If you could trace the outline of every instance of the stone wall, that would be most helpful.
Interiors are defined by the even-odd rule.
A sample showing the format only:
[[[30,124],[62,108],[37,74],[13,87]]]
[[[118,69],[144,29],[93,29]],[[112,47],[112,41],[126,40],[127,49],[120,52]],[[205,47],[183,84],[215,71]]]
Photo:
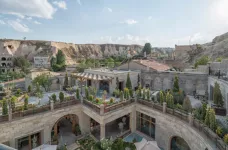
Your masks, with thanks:
[[[178,72],[142,72],[141,77],[142,85],[145,87],[147,85],[149,86],[151,90],[161,90],[172,89],[174,81],[174,77],[177,76],[178,76],[179,80],[179,87],[183,90],[184,90],[186,94],[191,95],[193,95],[193,92],[196,91],[196,92],[204,90],[205,91],[207,91],[207,81],[208,75],[203,73],[199,73],[195,72],[196,73]]]
[[[55,123],[62,117],[69,114],[74,114],[78,116],[79,122],[80,127],[83,133],[90,133],[90,117],[97,121],[101,126],[101,131],[100,135],[105,137],[105,124],[117,119],[127,114],[130,114],[130,128],[132,132],[136,131],[136,111],[146,114],[156,119],[155,139],[160,147],[164,148],[164,150],[169,150],[170,141],[173,136],[178,136],[183,138],[188,144],[192,150],[204,150],[207,146],[208,150],[214,149],[208,144],[208,139],[193,129],[188,123],[184,122],[177,118],[173,116],[159,112],[146,106],[137,103],[133,103],[123,108],[118,109],[113,112],[109,112],[102,116],[92,110],[91,109],[80,104],[67,107],[62,109],[54,110],[51,112],[43,113],[32,116],[27,117],[17,120],[0,124],[0,132],[1,130],[0,139],[0,143],[10,142],[10,146],[16,148],[17,142],[16,144],[17,139],[37,132],[41,132],[41,143],[48,143],[51,139],[51,131]]]
[[[157,111],[148,107],[142,106],[144,105],[137,104],[136,107],[136,111],[143,113],[152,117],[156,119],[155,134],[155,139],[157,142],[159,147],[161,147],[165,150],[170,150],[171,137],[178,136],[182,138],[186,141],[189,146],[191,150],[205,150],[205,148],[208,148],[208,150],[213,150],[213,148],[207,142],[207,138],[202,135],[188,124],[173,116],[168,115]]]

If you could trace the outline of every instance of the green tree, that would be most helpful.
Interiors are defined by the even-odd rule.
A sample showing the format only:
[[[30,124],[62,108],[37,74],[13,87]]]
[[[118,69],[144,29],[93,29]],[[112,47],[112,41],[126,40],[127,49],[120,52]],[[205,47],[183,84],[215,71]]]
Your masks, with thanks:
[[[147,99],[146,98],[146,90],[147,89],[143,88],[143,100]]]
[[[29,98],[27,94],[26,93],[24,100],[24,110],[27,110],[28,108],[28,98]]]
[[[224,57],[218,57],[217,59],[216,57],[216,62],[222,62],[223,58]]]
[[[204,120],[205,120],[205,118],[207,110],[207,104],[205,103],[203,103],[202,108],[201,119]]]
[[[210,108],[207,108],[207,109],[204,122],[206,124],[204,125],[210,126],[210,112],[209,114]]]
[[[184,99],[183,106],[183,110],[188,111],[186,112],[191,112],[192,109],[191,102],[188,96]]]
[[[196,61],[194,65],[196,69],[198,66],[199,65],[207,65],[210,60],[208,56],[202,56],[201,58]]]
[[[174,79],[173,92],[179,92],[179,80],[177,76],[176,75]]]
[[[218,106],[222,107],[224,103],[220,88],[219,84],[216,82],[215,83],[215,88],[214,86],[213,96],[214,104],[218,105]]]
[[[216,130],[216,134],[220,137],[222,137],[223,131],[221,127],[219,125]]]
[[[147,89],[147,99],[149,102],[150,98],[150,91],[151,90]]]
[[[79,101],[80,99],[80,93],[78,87],[76,90],[76,97]]]
[[[31,65],[29,61],[28,62],[28,58],[27,60],[24,56],[19,56],[21,57],[15,57],[13,60],[13,62],[14,66],[19,67],[21,70],[22,71],[25,73],[29,73],[30,72],[29,68]]]
[[[169,108],[173,108],[174,106],[174,102],[173,97],[170,93],[169,91],[166,95],[166,101],[167,105]]]
[[[132,85],[130,77],[130,74],[128,72],[126,84],[126,88],[130,89],[128,90],[132,89]]]
[[[159,93],[159,98],[160,104],[164,104],[162,103],[165,102],[165,97],[163,92],[161,90]]]
[[[35,93],[36,97],[41,98],[43,96],[42,89],[41,91],[40,86],[38,82],[37,81],[36,86]],[[35,84],[35,83],[34,82],[34,84]]]
[[[60,102],[63,102],[64,100],[64,93],[63,92],[59,92],[59,98]]]
[[[125,99],[129,99],[130,93],[129,94],[129,89],[128,88],[124,88],[124,97]]]
[[[60,65],[65,65],[65,56],[63,52],[61,51],[63,50],[58,50],[56,57],[57,60],[56,61],[57,64]]]
[[[52,84],[52,82],[49,75],[44,73],[34,78],[32,82],[35,86],[37,83],[44,88],[46,92],[49,91]]]
[[[2,110],[2,115],[7,115],[8,113],[8,108],[7,101],[4,97],[3,99]]]
[[[224,141],[227,145],[228,143],[228,135],[227,133],[224,137]]]
[[[85,94],[87,101],[89,98],[89,91],[87,86],[85,89]]]
[[[11,104],[12,111],[16,110],[15,109],[15,105],[17,98],[16,96],[12,96],[10,100]]]
[[[31,93],[31,85],[29,85],[28,88],[28,93]]]
[[[123,101],[124,97],[123,91],[121,91],[120,94],[120,101]]]
[[[210,109],[209,114],[210,124],[209,128],[210,127],[214,132],[216,128],[216,120],[215,113],[214,109]]]
[[[52,94],[51,97],[51,98],[55,104],[57,101],[57,99],[56,94]]]
[[[67,73],[65,74],[64,85],[66,87],[68,87],[68,77]]]
[[[145,43],[144,47],[142,51],[143,53],[146,52],[146,54],[150,54],[152,50],[152,47],[150,43]]]
[[[57,61],[56,57],[52,56],[51,60],[50,61],[50,65],[52,69],[55,65],[56,65]]]

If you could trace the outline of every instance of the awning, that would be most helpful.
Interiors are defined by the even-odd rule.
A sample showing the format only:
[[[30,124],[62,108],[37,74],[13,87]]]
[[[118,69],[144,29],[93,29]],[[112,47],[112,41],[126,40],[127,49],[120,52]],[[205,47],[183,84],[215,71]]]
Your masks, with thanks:
[[[112,77],[105,76],[96,74],[88,73],[72,73],[72,76],[78,78],[88,79],[101,81],[102,80],[112,80]]]

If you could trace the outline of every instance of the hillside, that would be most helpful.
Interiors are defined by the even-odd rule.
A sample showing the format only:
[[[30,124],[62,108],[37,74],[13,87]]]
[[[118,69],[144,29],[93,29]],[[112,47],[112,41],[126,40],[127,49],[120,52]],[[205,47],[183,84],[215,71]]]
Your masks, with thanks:
[[[129,49],[130,50],[134,50],[138,52],[140,52],[141,51],[143,47],[139,45],[129,45],[107,44],[78,44],[59,42],[46,41],[16,40],[7,39],[3,39],[1,40],[0,41],[0,52],[3,53],[4,48],[8,47],[8,48],[14,56],[24,56],[28,59],[32,61],[34,56],[51,56],[56,54],[58,50],[62,50],[66,56],[67,64],[74,64],[78,58],[89,58],[96,56],[96,58],[102,58],[114,55],[126,55]]]

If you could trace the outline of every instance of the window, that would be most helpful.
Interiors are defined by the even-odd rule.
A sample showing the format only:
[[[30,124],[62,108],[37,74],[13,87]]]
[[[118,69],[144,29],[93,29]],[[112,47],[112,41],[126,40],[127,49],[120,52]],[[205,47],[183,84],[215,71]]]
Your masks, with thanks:
[[[155,129],[156,119],[142,113],[138,112],[137,113],[137,118],[136,122],[137,130],[153,138],[155,138]]]

